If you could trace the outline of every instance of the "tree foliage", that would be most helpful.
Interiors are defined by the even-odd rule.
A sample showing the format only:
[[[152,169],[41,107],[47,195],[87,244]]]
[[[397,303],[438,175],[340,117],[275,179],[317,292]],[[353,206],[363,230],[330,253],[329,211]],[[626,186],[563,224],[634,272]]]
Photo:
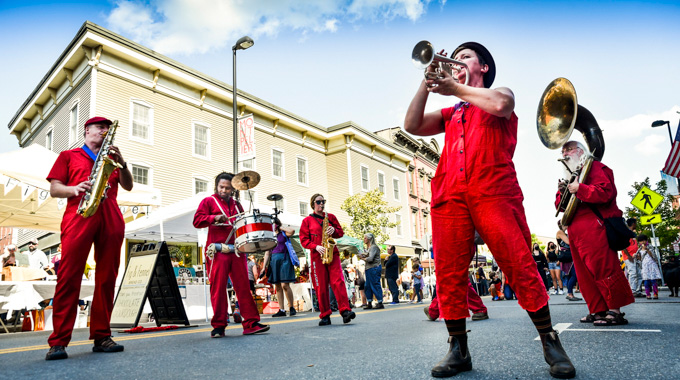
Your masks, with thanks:
[[[643,182],[634,182],[632,190],[627,193],[632,200],[644,185],[651,189],[664,196],[664,200],[662,201],[654,212],[654,214],[661,214],[662,222],[658,224],[654,225],[655,235],[659,238],[660,250],[665,253],[673,252],[672,245],[678,238],[678,229],[680,226],[680,221],[678,218],[678,210],[673,209],[672,205],[673,197],[672,195],[667,194],[667,185],[665,180],[660,180],[656,185],[656,189],[651,187],[649,176]],[[650,237],[651,241],[652,233],[651,226],[642,226],[640,223],[640,218],[647,215],[631,205],[631,207],[626,207],[624,215],[628,218],[635,217],[638,221],[637,227],[635,232],[638,234],[642,233]]]
[[[346,229],[345,233],[350,236],[361,239],[367,233],[372,233],[375,237],[377,244],[381,244],[390,237],[386,230],[397,226],[397,222],[390,222],[388,216],[400,210],[402,206],[394,207],[390,207],[384,199],[384,195],[379,189],[375,189],[363,194],[359,193],[349,197],[341,204],[341,209],[347,213],[352,219],[350,226]]]
[[[531,251],[533,254],[533,250],[534,244],[539,244],[539,248],[545,253],[546,251],[547,245],[543,243],[538,239],[536,234],[532,232],[531,237]]]

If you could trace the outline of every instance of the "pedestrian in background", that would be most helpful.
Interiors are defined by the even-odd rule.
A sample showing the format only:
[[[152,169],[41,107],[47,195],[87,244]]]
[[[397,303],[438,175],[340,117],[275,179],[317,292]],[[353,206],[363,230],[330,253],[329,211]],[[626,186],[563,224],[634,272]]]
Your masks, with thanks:
[[[385,262],[385,277],[387,281],[390,292],[392,296],[392,300],[391,304],[399,304],[399,288],[397,284],[397,281],[399,277],[399,259],[396,253],[396,249],[394,245],[388,246],[388,257]]]
[[[642,297],[642,282],[641,265],[640,261],[636,259],[638,250],[638,241],[634,238],[630,238],[630,246],[621,251],[622,258],[625,263],[626,272],[630,286],[632,290],[634,297]],[[627,227],[632,231],[635,231],[637,224],[637,220],[634,218],[630,218],[626,220]]]
[[[367,299],[367,304],[363,309],[370,309],[374,308],[372,305],[373,296],[377,299],[376,309],[383,309],[383,294],[380,282],[382,267],[380,259],[380,249],[376,244],[374,235],[370,233],[364,234],[364,244],[366,245],[367,249],[366,253],[359,255],[359,256],[366,261],[366,268],[365,272],[366,278],[366,282],[365,291]]]
[[[569,244],[569,238],[565,230],[560,221],[558,221],[558,227],[561,229],[557,231],[556,237],[559,247],[558,261],[560,261],[561,271],[565,274],[565,278],[567,290],[567,294],[566,299],[570,301],[579,301],[583,299],[573,295],[574,287],[577,281],[577,276],[573,265],[573,261]]]
[[[661,274],[658,263],[658,259],[653,251],[649,249],[649,238],[643,234],[637,236],[638,246],[638,252],[637,254],[642,263],[642,278],[644,283],[646,296],[647,299],[658,299],[658,289],[657,280],[661,280]],[[653,289],[653,298],[651,293]]]

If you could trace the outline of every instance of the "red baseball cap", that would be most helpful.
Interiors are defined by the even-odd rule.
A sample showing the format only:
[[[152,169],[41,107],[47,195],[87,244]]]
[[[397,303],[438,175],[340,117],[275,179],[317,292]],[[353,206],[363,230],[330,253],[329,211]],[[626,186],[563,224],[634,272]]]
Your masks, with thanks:
[[[113,122],[110,120],[103,117],[95,116],[86,121],[85,126],[84,124],[85,127],[91,124],[99,123],[104,124],[111,125]]]

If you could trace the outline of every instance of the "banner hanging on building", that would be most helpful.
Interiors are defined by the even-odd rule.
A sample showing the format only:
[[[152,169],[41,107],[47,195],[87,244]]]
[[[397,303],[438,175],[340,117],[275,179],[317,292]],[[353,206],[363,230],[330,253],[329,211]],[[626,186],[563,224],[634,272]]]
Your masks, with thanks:
[[[239,161],[249,160],[255,157],[255,123],[253,114],[251,114],[238,119],[239,133],[239,150],[238,157]]]

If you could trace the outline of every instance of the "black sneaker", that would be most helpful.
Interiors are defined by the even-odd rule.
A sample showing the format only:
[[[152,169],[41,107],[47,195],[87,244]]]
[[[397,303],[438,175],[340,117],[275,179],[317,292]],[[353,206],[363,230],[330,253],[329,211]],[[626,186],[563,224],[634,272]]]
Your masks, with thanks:
[[[286,316],[286,312],[282,310],[279,310],[278,312],[272,315],[272,317],[284,317]]]
[[[364,310],[373,309],[372,303],[368,303],[367,305],[363,307]]]
[[[379,302],[374,309],[383,309],[385,308],[382,302]]]
[[[94,347],[92,348],[93,352],[106,352],[104,353],[120,352],[124,351],[124,346],[116,343],[112,339],[110,335],[108,337],[94,341]]]
[[[297,310],[296,312],[295,308],[291,307],[290,310],[289,315],[292,316],[296,315],[297,314]]]
[[[211,334],[210,333],[211,338],[221,338],[225,336],[225,327],[220,327],[212,329]]]
[[[322,326],[331,325],[331,321],[330,316],[329,316],[322,318],[319,322],[319,326]]]
[[[68,355],[65,350],[65,346],[52,346],[46,355],[45,360],[54,360],[67,359]]]

